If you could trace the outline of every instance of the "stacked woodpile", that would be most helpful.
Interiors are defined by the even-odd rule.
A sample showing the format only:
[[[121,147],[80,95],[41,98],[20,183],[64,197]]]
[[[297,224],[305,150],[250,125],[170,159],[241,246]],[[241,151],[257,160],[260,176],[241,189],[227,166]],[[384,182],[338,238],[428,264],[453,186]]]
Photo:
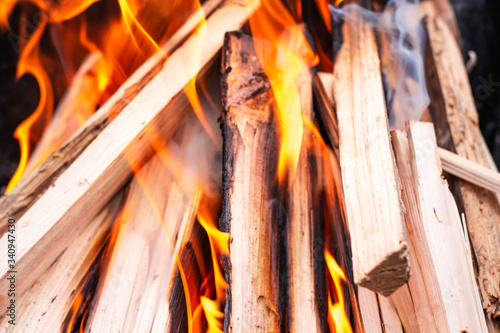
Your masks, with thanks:
[[[17,332],[219,332],[500,332],[500,177],[479,130],[477,114],[457,40],[457,32],[452,14],[442,1],[422,3],[420,13],[426,33],[425,76],[431,102],[421,121],[407,120],[404,129],[389,129],[382,71],[392,64],[381,64],[381,42],[377,31],[359,13],[333,28],[332,35],[342,37],[333,59],[333,73],[319,67],[300,72],[295,83],[300,103],[302,127],[295,166],[280,174],[280,149],[283,138],[277,96],[263,60],[277,46],[255,35],[246,23],[257,12],[265,9],[266,0],[209,1],[115,92],[80,129],[0,200],[0,248],[8,249],[15,235],[15,259],[6,250],[0,253],[1,323],[2,331]],[[218,113],[220,129],[202,118],[190,92],[205,85],[220,100],[212,106]],[[10,275],[15,274],[15,326],[8,310]],[[195,131],[204,131],[204,144],[189,149]],[[212,76],[220,80],[220,87],[206,85]],[[73,108],[70,96],[62,108]],[[223,172],[209,173],[216,165]],[[60,134],[46,140],[61,140]]]

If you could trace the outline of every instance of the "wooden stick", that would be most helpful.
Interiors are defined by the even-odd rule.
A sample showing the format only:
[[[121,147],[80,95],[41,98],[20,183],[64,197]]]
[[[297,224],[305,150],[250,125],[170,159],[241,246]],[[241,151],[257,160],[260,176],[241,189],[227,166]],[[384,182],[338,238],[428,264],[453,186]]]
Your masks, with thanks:
[[[402,201],[405,207],[405,219],[409,249],[409,253],[411,264],[411,274],[407,285],[397,290],[391,297],[394,301],[396,307],[404,326],[405,330],[409,332],[439,332],[437,324],[442,322],[441,312],[435,310],[433,305],[439,297],[433,292],[433,289],[427,290],[425,282],[429,267],[426,261],[425,253],[415,241],[416,237],[415,225],[420,224],[422,219],[416,194],[416,184],[414,181],[410,148],[405,131],[396,130],[391,132],[391,137],[400,181],[402,188]]]
[[[337,154],[330,150],[318,153],[322,157],[323,167],[323,178],[318,182],[324,185],[325,225],[325,229],[329,231],[325,234],[325,240],[328,250],[332,253],[342,269],[346,277],[347,283],[347,287],[342,290],[344,297],[346,306],[345,310],[348,318],[350,317],[354,332],[364,332],[364,330],[353,277],[351,248],[349,240],[349,231],[346,222],[343,207],[345,207],[343,195],[343,190],[340,166],[338,155],[338,140],[337,143]],[[331,142],[338,138],[337,131],[337,119],[332,107],[333,103],[332,91],[333,79],[333,75],[329,73],[318,73],[313,80],[313,89],[316,101],[328,136]],[[325,122],[325,118],[330,120]],[[335,143],[331,144],[335,147]]]
[[[142,168],[133,181],[122,214],[121,224],[111,259],[101,282],[102,286],[86,327],[90,331],[127,331],[142,332],[151,330],[157,315],[157,307],[169,299],[169,291],[174,279],[177,265],[175,247],[178,237],[182,239],[189,235],[194,223],[199,195],[195,195],[193,200],[187,197],[177,183],[172,183],[167,170],[160,158],[156,155]]]
[[[287,201],[286,231],[288,260],[287,270],[288,274],[288,322],[290,332],[324,332],[327,328],[327,321],[321,315],[318,300],[326,297],[326,289],[320,288],[320,283],[316,280],[325,278],[323,274],[319,275],[315,272],[323,272],[324,268],[316,267],[325,263],[314,258],[315,252],[314,246],[322,239],[323,233],[319,218],[319,212],[314,209],[312,179],[313,175],[310,160],[311,150],[308,146],[308,142],[312,142],[312,134],[308,127],[304,127],[302,144],[295,174],[291,176]],[[301,75],[297,83],[300,92],[301,110],[303,117],[310,119],[312,112],[312,102],[311,77],[308,71]]]
[[[0,198],[0,234],[4,233],[7,227],[7,220],[11,218],[18,220],[26,211],[55,181],[74,161],[121,110],[161,71],[166,60],[165,55],[169,55],[180,46],[193,31],[208,15],[212,13],[222,0],[210,0],[205,2],[200,10],[196,11],[168,41],[162,46],[162,50],[149,59],[138,69],[127,80],[99,110],[60,148],[30,173],[7,195]]]
[[[350,226],[353,255],[354,277],[357,284],[388,296],[407,281],[409,272],[407,246],[404,235],[403,219],[400,205],[399,193],[390,145],[385,104],[380,74],[380,66],[373,32],[360,15],[353,24],[344,23],[344,44],[337,55],[334,71],[333,93],[335,99],[339,126],[340,148],[340,159],[346,205],[347,220]]]
[[[383,332],[386,333],[403,333],[403,328],[398,314],[395,308],[395,306],[391,299],[385,297],[381,295],[377,295],[381,318],[382,322]]]
[[[10,325],[6,322],[12,318],[4,316],[0,324],[10,332],[21,331],[32,332],[58,332],[63,321],[77,295],[76,290],[107,239],[109,230],[118,213],[123,200],[123,195],[119,194],[92,220],[84,231],[74,239],[72,243],[47,271],[33,285],[23,296],[17,299],[16,306],[22,310],[16,318],[16,325]]]
[[[438,152],[443,170],[459,178],[496,193],[500,193],[500,174],[469,160],[442,148],[438,148]]]
[[[279,285],[280,275],[280,231],[277,222],[277,205],[272,202],[277,196],[277,172],[278,150],[275,121],[273,111],[276,106],[270,84],[256,55],[252,38],[235,32],[226,34],[224,46],[222,70],[222,88],[224,111],[222,116],[223,152],[224,156],[223,203],[223,212],[220,220],[221,230],[231,234],[229,268],[226,279],[230,284],[230,292],[227,300],[224,332],[257,332],[280,331],[283,313],[280,313]]]
[[[439,332],[487,332],[485,320],[474,276],[473,269],[461,220],[454,200],[450,192],[446,181],[442,177],[436,150],[436,141],[432,124],[411,121],[407,123],[408,138],[412,164],[413,178],[418,206],[405,207],[409,209],[419,209],[421,216],[421,221],[412,225],[414,247],[424,275],[424,283],[431,302],[432,310]]]
[[[172,135],[184,116],[187,102],[182,96],[181,91],[190,80],[204,71],[209,63],[218,53],[226,30],[240,28],[251,13],[259,7],[260,2],[256,0],[242,4],[237,2],[225,4],[207,20],[206,34],[196,33],[166,61],[162,69],[127,106],[99,135],[43,195],[17,222],[19,233],[24,235],[18,240],[17,267],[20,273],[18,288],[22,289],[21,284],[29,285],[50,265],[70,243],[73,235],[79,232],[129,178],[131,174],[130,165],[135,166],[140,165],[151,153],[151,142]],[[5,278],[8,270],[7,261],[7,251],[0,256],[3,261],[0,265],[0,287],[5,288],[8,282]],[[200,42],[204,47],[202,63],[195,63],[190,61],[194,51],[199,49]],[[0,245],[7,247],[7,238],[5,234],[0,240]],[[58,244],[49,251],[43,251],[51,244]]]
[[[358,287],[358,299],[360,311],[365,332],[376,333],[382,333],[382,327],[381,316],[379,310],[377,298],[377,294],[370,290],[362,287]]]
[[[485,167],[490,167],[491,156],[482,137],[478,124],[478,117],[460,50],[453,35],[444,22],[438,18],[428,16],[425,22],[428,34],[428,42],[426,62],[427,84],[431,99],[430,111],[435,125],[437,139],[439,146]],[[449,181],[461,212],[465,212],[468,223],[468,228],[478,271],[477,277],[484,307],[489,315],[496,317],[500,316],[500,257],[500,207],[497,197],[494,193],[465,181]]]

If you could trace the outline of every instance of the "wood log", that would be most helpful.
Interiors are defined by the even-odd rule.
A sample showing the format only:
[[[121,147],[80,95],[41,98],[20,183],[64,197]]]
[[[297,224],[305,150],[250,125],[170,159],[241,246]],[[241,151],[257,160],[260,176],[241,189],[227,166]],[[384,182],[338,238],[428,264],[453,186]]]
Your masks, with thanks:
[[[444,22],[438,18],[428,16],[425,22],[428,34],[428,41],[426,61],[426,77],[431,100],[430,110],[435,126],[438,145],[467,159],[486,167],[491,167],[491,157],[480,131],[478,124],[478,117],[467,76],[459,48],[452,33]],[[491,192],[465,181],[456,181],[451,178],[450,183],[460,211],[465,213],[477,268],[477,274],[483,305],[489,315],[496,317],[500,317],[500,246],[500,205],[496,196]]]
[[[326,289],[321,288],[318,279],[324,280],[324,274],[319,275],[315,272],[324,272],[324,263],[314,258],[315,246],[323,237],[323,233],[318,211],[314,209],[312,180],[313,176],[313,170],[310,143],[313,135],[308,127],[304,126],[303,138],[295,174],[289,174],[287,179],[289,183],[286,201],[287,210],[285,234],[286,233],[288,288],[288,325],[290,332],[324,332],[327,328],[327,318],[321,315],[319,300],[326,297]],[[297,83],[299,88],[302,114],[304,118],[310,119],[312,115],[312,102],[311,77],[308,71],[301,74]]]
[[[436,140],[432,124],[409,121],[407,125],[408,137],[417,205],[406,207],[406,209],[419,209],[421,220],[412,226],[413,233],[411,235],[418,260],[424,273],[424,284],[431,303],[432,311],[437,328],[437,332],[486,332],[486,325],[478,291],[476,285],[472,264],[463,225],[455,202],[446,182],[442,177],[436,150]],[[415,222],[409,218],[409,223]]]
[[[460,156],[442,148],[438,148],[438,152],[443,170],[457,177],[470,183],[493,192],[500,194],[500,174],[497,172]]]
[[[387,298],[381,295],[377,295],[381,318],[383,330],[384,333],[403,333],[403,329],[401,321],[397,312],[394,304],[390,298]]]
[[[230,289],[225,308],[224,332],[257,332],[280,331],[281,323],[284,315],[281,311],[280,297],[280,251],[282,239],[280,227],[277,222],[278,212],[277,204],[273,202],[277,197],[277,179],[278,145],[276,129],[276,122],[273,111],[276,106],[270,84],[258,59],[251,38],[236,32],[226,34],[224,45],[221,83],[224,109],[221,122],[223,141],[223,211],[219,222],[221,230],[230,233],[229,260],[226,276]]]
[[[338,152],[338,140],[337,119],[333,105],[332,86],[333,88],[333,74],[329,73],[318,73],[313,80],[313,90],[317,107],[328,137],[333,148],[332,150],[317,152],[322,157],[323,165],[322,171],[323,177],[319,183],[324,185],[325,225],[325,242],[329,252],[333,254],[335,258],[345,275],[347,282],[347,286],[342,290],[344,297],[346,315],[350,320],[353,330],[360,333],[364,332],[363,324],[357,297],[357,292],[353,277],[352,262],[351,245],[349,241],[349,232],[344,213],[344,202],[342,180]]]
[[[149,82],[153,80],[162,69],[166,60],[166,55],[170,54],[180,46],[199,24],[203,22],[208,15],[212,13],[222,0],[209,0],[204,3],[201,9],[195,12],[162,47],[162,49],[149,59],[137,70],[127,80],[99,110],[95,113],[91,117],[66,143],[31,172],[7,195],[0,198],[0,234],[4,233],[7,227],[6,221],[10,218],[18,220],[35,201],[41,196],[87,147],[108,124],[129,104]]]
[[[24,236],[18,240],[16,266],[20,273],[18,289],[24,290],[50,265],[70,243],[73,235],[78,234],[91,218],[95,215],[126,181],[131,175],[131,166],[138,166],[151,155],[151,143],[171,135],[180,123],[187,109],[187,102],[181,92],[184,86],[195,77],[204,73],[211,59],[215,57],[220,49],[225,31],[229,29],[239,29],[245,22],[250,14],[259,7],[260,2],[256,0],[249,2],[230,2],[220,8],[207,19],[206,34],[196,33],[192,36],[168,58],[161,70],[121,112],[59,177],[17,222],[18,230]],[[0,287],[5,288],[8,282],[5,278],[8,270],[7,261],[7,251],[1,257],[3,261],[0,265]],[[200,42],[204,47],[202,52],[203,56],[202,62],[190,62],[194,50],[199,50]],[[7,238],[5,234],[0,240],[0,245],[7,246]],[[52,244],[51,251],[43,250]]]
[[[381,316],[379,310],[377,298],[377,294],[370,290],[362,287],[358,287],[358,300],[363,324],[365,332],[376,333],[382,333],[382,327]]]
[[[4,327],[6,332],[24,331],[29,332],[57,332],[60,328],[75,299],[78,295],[77,291],[80,284],[108,238],[109,231],[120,209],[123,199],[123,195],[121,191],[89,224],[80,235],[75,238],[72,243],[53,264],[33,285],[22,297],[17,298],[16,306],[21,310],[16,318],[16,325],[10,325],[6,322],[12,318],[4,315],[0,322],[0,326]]]
[[[380,67],[374,33],[360,15],[351,23],[345,22],[343,27],[344,43],[336,58],[334,69],[333,95],[335,100],[339,127],[340,149],[340,158],[346,207],[347,220],[350,226],[355,283],[387,296],[407,281],[409,273],[407,246],[404,235],[403,219],[400,205],[399,192],[390,144],[385,104],[380,74]]]
[[[169,300],[170,292],[175,276],[177,264],[176,256],[180,253],[180,240],[189,237],[195,219],[199,196],[195,193],[191,199],[186,195],[177,183],[172,181],[168,171],[160,158],[156,156],[143,166],[132,182],[123,210],[118,233],[108,266],[101,282],[101,286],[86,327],[87,331],[105,332],[124,331],[142,332],[151,330],[158,316],[159,309],[163,309],[162,305]]]
[[[437,296],[427,291],[425,283],[425,278],[428,273],[422,268],[421,262],[426,258],[421,256],[421,250],[415,247],[419,246],[415,242],[415,230],[414,225],[420,222],[422,218],[420,212],[416,195],[416,191],[412,168],[412,162],[410,154],[410,149],[407,137],[404,131],[397,130],[391,132],[391,137],[400,181],[402,188],[402,201],[405,207],[405,220],[411,265],[411,273],[407,285],[397,290],[391,297],[395,304],[406,331],[411,332],[438,332],[437,321],[437,315],[434,314],[432,305]]]

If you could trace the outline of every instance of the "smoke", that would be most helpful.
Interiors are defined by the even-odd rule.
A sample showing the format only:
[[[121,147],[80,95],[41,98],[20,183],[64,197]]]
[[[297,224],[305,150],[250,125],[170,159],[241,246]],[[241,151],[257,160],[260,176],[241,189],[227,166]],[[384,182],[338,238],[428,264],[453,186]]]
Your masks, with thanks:
[[[330,7],[333,21],[337,24],[342,21],[351,22],[360,16],[377,31],[380,48],[382,78],[384,83],[390,127],[403,129],[406,120],[419,120],[423,112],[429,104],[429,98],[426,87],[423,56],[425,49],[425,36],[418,4],[407,0],[390,0],[383,12],[377,13],[356,5],[349,5],[342,8]]]

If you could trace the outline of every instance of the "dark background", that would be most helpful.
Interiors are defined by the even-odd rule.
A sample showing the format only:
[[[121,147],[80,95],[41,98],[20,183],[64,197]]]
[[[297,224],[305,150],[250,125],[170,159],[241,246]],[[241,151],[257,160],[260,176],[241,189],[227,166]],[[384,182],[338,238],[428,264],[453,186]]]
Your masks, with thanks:
[[[456,14],[461,34],[461,47],[465,61],[469,58],[468,51],[473,50],[477,55],[477,62],[469,75],[473,94],[480,117],[480,126],[487,143],[498,166],[500,166],[500,44],[499,40],[500,26],[500,2],[496,0],[450,0]],[[39,92],[36,81],[31,76],[23,76],[20,80],[16,80],[16,66],[18,58],[17,46],[18,36],[23,35],[18,31],[10,31],[0,30],[0,194],[4,193],[6,185],[16,169],[19,159],[19,149],[17,141],[12,137],[16,127],[35,110],[38,102]],[[55,102],[62,93],[61,89],[55,89]],[[13,27],[18,26],[14,12],[11,22]]]

